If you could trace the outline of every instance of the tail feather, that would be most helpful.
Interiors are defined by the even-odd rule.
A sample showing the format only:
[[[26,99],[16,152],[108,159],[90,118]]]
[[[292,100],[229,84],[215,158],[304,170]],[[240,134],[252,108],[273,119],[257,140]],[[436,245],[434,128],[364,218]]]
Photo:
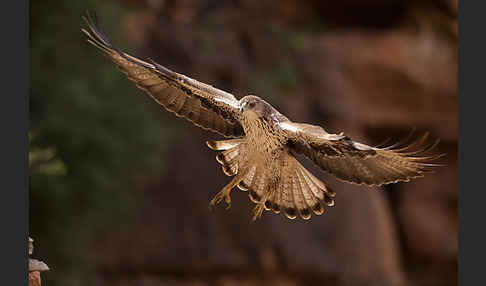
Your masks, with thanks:
[[[297,212],[295,203],[293,195],[292,177],[288,176],[283,178],[283,181],[279,191],[281,192],[282,200],[282,208],[286,217],[290,219],[295,219],[297,216]]]
[[[300,167],[297,171],[296,169],[296,175],[301,189],[307,204],[312,210],[316,215],[321,215],[324,211],[321,204],[320,204],[319,200],[312,192],[309,188],[308,188],[302,173],[302,169]]]
[[[322,188],[316,184],[314,180],[312,180],[312,178],[307,170],[303,169],[301,171],[302,174],[307,187],[311,192],[314,196],[321,200],[325,199],[324,198],[324,193]]]
[[[249,196],[252,202],[257,203],[261,203],[262,198],[264,197],[265,191],[267,184],[266,179],[267,181],[267,175],[264,169],[262,168],[257,168],[257,171],[255,179],[250,187],[249,192]]]
[[[281,210],[280,208],[280,204],[281,192],[277,191],[279,190],[277,188],[271,195],[265,203],[268,209],[268,210],[272,209],[274,213],[279,214]]]
[[[264,202],[264,209],[267,210],[267,211],[272,209],[272,203],[275,199],[275,195],[277,194],[276,190],[269,190],[269,193],[266,200]]]
[[[241,190],[245,191],[249,191],[248,190],[252,184],[256,174],[257,169],[256,166],[251,166],[243,178],[238,184],[238,188]]]
[[[272,209],[274,213],[278,214],[281,212],[282,208],[282,192],[279,190],[276,190],[271,198],[269,198],[271,206],[271,210]]]
[[[302,188],[298,174],[299,170],[298,169],[294,169],[292,180],[293,189],[294,197],[294,201],[301,217],[302,219],[306,220],[310,219],[311,215],[309,204],[307,203],[307,199],[305,194],[307,193],[305,189]]]
[[[307,170],[306,170],[302,167],[300,170],[300,174],[302,178],[302,183],[304,187],[304,188],[310,195],[314,197],[317,202],[312,205],[312,208],[314,212],[318,215],[322,214],[324,211],[320,202],[323,198],[323,196],[318,195],[317,196],[315,191],[316,187],[314,184],[314,182],[309,179],[306,175],[307,175]],[[320,192],[317,194],[321,194]]]

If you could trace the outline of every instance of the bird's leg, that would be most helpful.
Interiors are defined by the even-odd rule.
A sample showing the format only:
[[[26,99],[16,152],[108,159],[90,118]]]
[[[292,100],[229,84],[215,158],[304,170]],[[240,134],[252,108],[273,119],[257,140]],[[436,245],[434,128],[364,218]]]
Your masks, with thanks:
[[[231,202],[230,193],[233,187],[234,187],[241,181],[242,177],[241,175],[237,175],[229,182],[221,191],[216,194],[214,198],[210,201],[210,207],[211,209],[216,205],[220,203],[223,199],[224,198],[227,205],[228,210],[231,206]]]
[[[261,218],[264,208],[264,203],[259,202],[254,208],[253,211],[253,216],[252,220],[255,221],[260,218]]]
[[[256,205],[253,210],[253,216],[252,220],[255,221],[260,218],[261,218],[262,215],[264,210],[265,210],[265,203],[270,196],[272,192],[268,191],[266,193]]]

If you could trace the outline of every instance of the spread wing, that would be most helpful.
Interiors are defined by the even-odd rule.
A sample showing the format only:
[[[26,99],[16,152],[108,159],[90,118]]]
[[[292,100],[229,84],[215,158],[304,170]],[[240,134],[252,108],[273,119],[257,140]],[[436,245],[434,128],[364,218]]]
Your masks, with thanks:
[[[439,164],[431,164],[430,161],[440,158],[443,154],[438,155],[424,156],[438,144],[438,139],[430,145],[421,146],[427,140],[428,133],[409,145],[401,142],[385,148],[372,147],[361,143],[355,142],[342,134],[329,134],[322,127],[306,124],[288,122],[280,123],[281,127],[286,131],[290,138],[289,145],[293,151],[303,154],[324,170],[345,181],[372,186],[376,186],[404,181],[408,181],[413,178],[421,176]],[[404,141],[409,141],[410,137]]]
[[[183,117],[197,126],[220,134],[226,137],[240,137],[244,135],[243,129],[239,122],[239,107],[238,101],[233,95],[170,70],[152,61],[149,63],[136,58],[117,49],[99,27],[96,17],[87,13],[87,16],[82,18],[86,21],[90,31],[82,29],[88,38],[87,41],[104,52],[137,87],[147,92],[153,99],[167,110],[175,114],[179,117]]]

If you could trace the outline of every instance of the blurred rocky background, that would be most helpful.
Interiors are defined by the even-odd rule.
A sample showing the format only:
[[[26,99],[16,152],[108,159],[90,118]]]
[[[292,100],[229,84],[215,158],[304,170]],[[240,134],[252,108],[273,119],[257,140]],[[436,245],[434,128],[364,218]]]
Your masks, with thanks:
[[[46,285],[399,285],[457,285],[457,144],[458,140],[457,79],[457,0],[336,1],[296,0],[271,1],[267,0],[178,0],[44,1],[32,0],[31,5],[31,149],[48,150],[62,172],[39,171],[30,175],[30,232],[42,246],[37,255],[48,260],[51,270],[42,277]],[[212,151],[203,144],[206,139],[218,138],[162,110],[132,84],[92,47],[86,44],[79,30],[82,25],[81,17],[86,9],[96,10],[104,29],[122,49],[142,58],[150,57],[169,68],[238,95],[256,94],[266,99],[292,120],[322,125],[330,132],[344,132],[353,139],[375,145],[388,138],[402,139],[414,127],[442,139],[437,151],[447,153],[441,160],[446,166],[423,178],[378,189],[344,184],[307,165],[337,191],[336,206],[306,222],[266,213],[261,221],[251,222],[251,204],[245,193],[234,190],[232,209],[207,210],[209,201],[229,179],[220,170]]]

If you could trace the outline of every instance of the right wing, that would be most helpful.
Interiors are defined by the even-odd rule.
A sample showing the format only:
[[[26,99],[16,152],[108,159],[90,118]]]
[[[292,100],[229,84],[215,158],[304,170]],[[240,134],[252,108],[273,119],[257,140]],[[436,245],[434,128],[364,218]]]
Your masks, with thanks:
[[[167,110],[183,118],[204,129],[213,131],[227,137],[240,137],[244,135],[244,131],[238,120],[240,114],[238,100],[231,94],[172,71],[154,62],[149,63],[136,58],[118,50],[101,30],[96,19],[88,13],[84,18],[91,32],[81,29],[88,37],[87,41],[104,52],[137,87],[147,92],[153,99]]]

